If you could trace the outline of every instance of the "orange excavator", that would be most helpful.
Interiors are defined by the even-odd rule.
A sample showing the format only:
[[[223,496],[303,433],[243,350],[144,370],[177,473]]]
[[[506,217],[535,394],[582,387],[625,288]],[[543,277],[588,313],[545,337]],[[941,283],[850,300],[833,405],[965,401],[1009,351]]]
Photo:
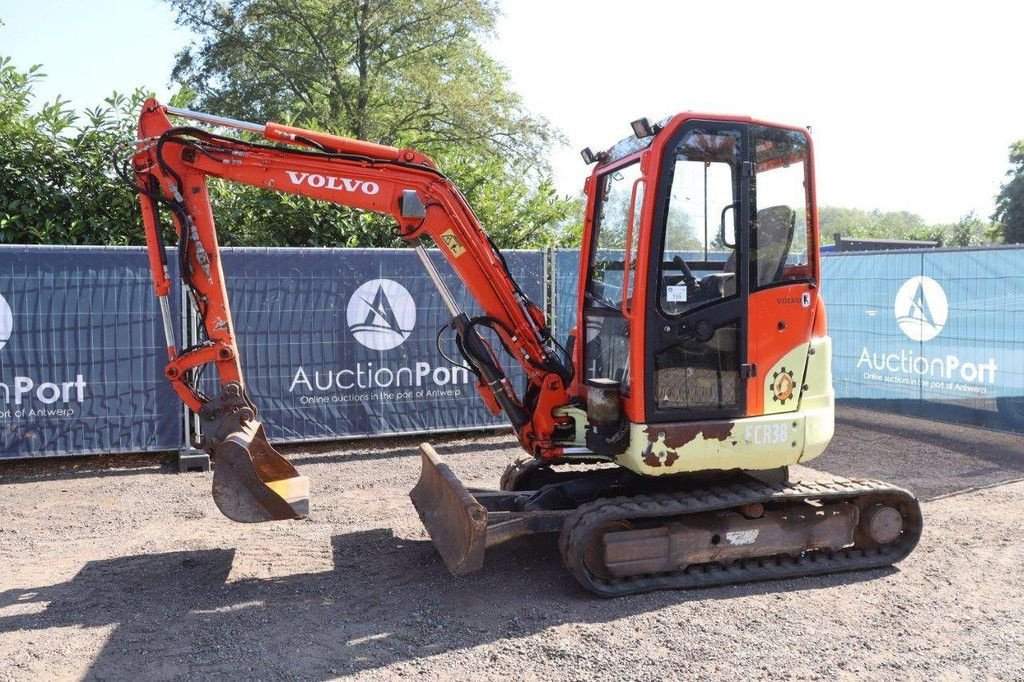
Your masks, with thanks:
[[[504,471],[497,490],[468,490],[428,444],[422,446],[422,472],[410,498],[443,559],[453,574],[479,570],[487,547],[539,533],[559,533],[563,562],[584,588],[603,596],[889,566],[907,556],[919,540],[923,521],[915,497],[903,489],[875,480],[790,481],[789,466],[819,456],[833,436],[834,400],[819,258],[812,145],[808,130],[736,116],[682,113],[660,121],[634,120],[630,136],[603,152],[582,151],[585,162],[596,166],[587,180],[576,324],[564,348],[554,339],[544,313],[520,288],[458,188],[424,154],[273,123],[262,125],[178,109],[148,99],[141,114],[132,165],[167,342],[166,376],[186,405],[200,416],[203,448],[213,457],[213,497],[225,516],[244,523],[306,517],[310,484],[268,441],[242,374],[206,180],[214,177],[392,216],[402,239],[411,242],[449,311],[457,345],[489,410],[506,414],[527,456]],[[167,257],[159,226],[159,210],[168,210],[175,226],[182,289],[201,322],[202,340],[179,349],[171,322]],[[460,306],[432,262],[431,242],[454,269],[484,313],[470,317]],[[221,394],[207,397],[195,385],[196,368],[210,364],[219,372]],[[518,363],[525,372],[525,387],[512,387],[502,361]],[[170,118],[191,119],[191,125],[174,126]]]

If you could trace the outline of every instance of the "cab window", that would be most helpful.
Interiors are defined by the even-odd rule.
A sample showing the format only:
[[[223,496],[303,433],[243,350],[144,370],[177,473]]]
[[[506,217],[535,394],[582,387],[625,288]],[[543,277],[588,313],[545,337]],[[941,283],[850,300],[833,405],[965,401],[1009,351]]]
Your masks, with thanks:
[[[642,203],[643,183],[637,187],[637,197],[633,203],[633,187],[641,176],[640,165],[636,162],[620,169],[608,172],[600,177],[598,184],[599,197],[595,225],[596,234],[595,247],[592,253],[587,292],[590,301],[600,307],[620,308],[623,298],[624,273],[629,270],[629,281],[626,299],[628,305],[636,275],[637,247],[640,229],[639,214]],[[633,230],[630,241],[630,263],[625,263],[627,233],[631,222],[630,211],[631,204],[635,204],[632,219]]]
[[[798,131],[760,126],[754,126],[751,131],[755,157],[754,193],[756,205],[755,219],[751,229],[752,290],[776,285],[813,279],[812,266],[809,256],[813,251],[808,223],[809,150],[806,136]]]
[[[620,382],[623,394],[629,391],[629,347],[628,322],[622,313],[623,304],[629,309],[636,278],[637,247],[639,242],[640,218],[644,184],[636,182],[641,176],[639,162],[599,175],[597,187],[598,192],[592,246],[584,304],[585,343],[584,348],[586,378],[609,378]],[[628,272],[629,276],[624,295],[624,275]],[[630,242],[628,263],[626,245],[627,235]],[[628,236],[631,219],[634,231]],[[636,189],[635,202],[633,197],[634,185]]]
[[[739,204],[739,181],[740,145],[739,133],[734,131],[707,131],[696,129],[686,135],[673,151],[672,172],[669,189],[666,195],[666,222],[661,252],[659,279],[659,306],[667,315],[678,315],[698,307],[736,295],[737,247],[735,226]]]

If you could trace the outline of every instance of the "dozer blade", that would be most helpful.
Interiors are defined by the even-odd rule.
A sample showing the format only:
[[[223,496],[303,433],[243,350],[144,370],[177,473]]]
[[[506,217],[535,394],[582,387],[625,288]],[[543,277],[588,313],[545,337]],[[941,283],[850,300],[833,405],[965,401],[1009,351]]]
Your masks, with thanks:
[[[305,518],[309,510],[309,482],[307,477],[299,475],[296,469],[271,446],[260,423],[255,420],[243,422],[241,429],[232,433],[215,448],[212,455],[214,464],[213,495],[216,505],[225,516],[236,522],[248,523]]]
[[[422,460],[421,474],[417,484],[410,493],[410,497],[436,548],[451,572],[456,575],[472,572],[482,568],[486,546],[488,512],[463,485],[449,467],[440,461],[437,454],[429,444],[420,445]]]

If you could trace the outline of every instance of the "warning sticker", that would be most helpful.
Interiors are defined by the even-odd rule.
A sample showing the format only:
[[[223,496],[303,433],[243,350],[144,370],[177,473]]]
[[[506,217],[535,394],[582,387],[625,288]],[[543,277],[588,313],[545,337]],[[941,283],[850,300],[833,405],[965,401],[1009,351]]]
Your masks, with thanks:
[[[759,529],[750,529],[746,530],[726,532],[726,541],[731,545],[742,545],[753,544],[756,540],[759,534]]]
[[[460,257],[466,250],[457,237],[451,228],[440,234],[441,239],[456,258]]]

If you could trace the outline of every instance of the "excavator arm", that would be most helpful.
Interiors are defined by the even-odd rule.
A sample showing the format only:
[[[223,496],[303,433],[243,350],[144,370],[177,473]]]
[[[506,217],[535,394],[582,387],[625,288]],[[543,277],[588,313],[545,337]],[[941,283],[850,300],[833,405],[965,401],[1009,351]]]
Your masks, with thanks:
[[[141,206],[155,291],[162,309],[169,361],[164,372],[183,402],[200,415],[203,425],[203,446],[215,460],[214,496],[225,515],[243,521],[302,517],[309,484],[267,443],[256,407],[246,393],[207,186],[209,176],[393,216],[399,237],[414,244],[417,253],[451,313],[458,348],[477,377],[478,391],[492,413],[505,412],[524,448],[539,459],[556,459],[562,453],[558,442],[573,438],[571,419],[555,416],[555,409],[567,404],[572,371],[553,343],[543,311],[533,304],[512,278],[503,259],[460,192],[424,154],[272,123],[260,125],[163,106],[151,98],[143,106],[132,164]],[[177,347],[168,302],[172,286],[158,220],[160,207],[169,209],[178,241],[179,268],[185,292],[198,313],[204,340],[190,348]],[[424,244],[428,237],[438,246],[484,312],[472,318],[463,312],[437,271]],[[479,329],[488,327],[526,374],[526,387],[521,397],[511,386],[494,351]],[[197,368],[211,363],[216,368],[223,391],[218,397],[205,397],[194,383]],[[201,128],[173,126],[169,115],[249,132],[248,139],[218,135]]]

